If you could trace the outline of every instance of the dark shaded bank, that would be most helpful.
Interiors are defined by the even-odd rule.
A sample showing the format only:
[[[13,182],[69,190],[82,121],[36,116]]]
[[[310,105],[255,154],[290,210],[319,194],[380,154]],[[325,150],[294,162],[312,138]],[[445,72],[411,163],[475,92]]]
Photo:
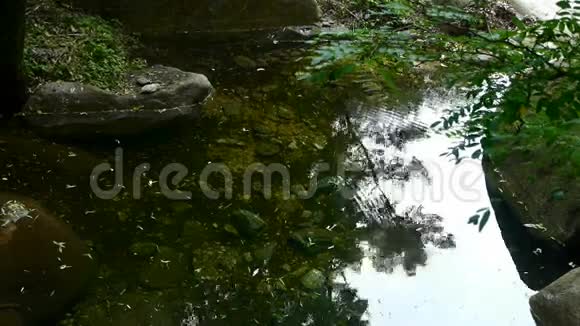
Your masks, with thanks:
[[[533,290],[540,290],[547,286],[572,269],[578,256],[571,247],[564,246],[553,240],[542,239],[532,234],[531,229],[522,224],[521,212],[513,203],[513,194],[500,185],[501,181],[492,163],[488,158],[483,158],[483,165],[488,193],[504,240],[522,280]]]
[[[0,52],[0,81],[2,86],[0,88],[0,96],[3,102],[0,108],[0,118],[10,116],[19,110],[24,104],[26,99],[24,78],[22,68],[24,37],[25,0],[0,1],[0,45],[2,49]]]
[[[166,1],[108,0],[73,0],[72,3],[77,7],[98,15],[119,19],[131,31],[146,36],[168,36],[176,34],[186,34],[201,31],[216,31],[250,29],[275,28],[287,26],[310,24],[317,22],[321,15],[316,0],[248,0],[244,1],[232,0],[223,0],[219,1],[211,0],[185,1],[170,0]]]

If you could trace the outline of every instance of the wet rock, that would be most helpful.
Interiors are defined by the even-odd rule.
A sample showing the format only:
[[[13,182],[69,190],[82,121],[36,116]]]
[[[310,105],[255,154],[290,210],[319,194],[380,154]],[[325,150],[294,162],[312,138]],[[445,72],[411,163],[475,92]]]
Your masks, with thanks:
[[[141,89],[141,94],[151,94],[156,92],[161,89],[161,85],[157,83],[153,83],[145,85]]]
[[[233,221],[235,225],[237,230],[242,234],[248,236],[254,236],[260,233],[266,226],[266,222],[256,214],[246,210],[239,210],[234,213],[233,217]]]
[[[279,117],[285,120],[291,120],[295,118],[294,113],[288,109],[283,107],[278,109],[278,114],[277,112],[278,117]]]
[[[152,83],[152,82],[149,78],[141,76],[136,79],[136,81],[137,85],[142,86],[144,86]]]
[[[291,150],[297,150],[299,148],[297,143],[295,142],[297,141],[295,141],[291,142],[288,146],[288,148]]]
[[[263,141],[256,144],[256,146],[255,150],[257,155],[265,157],[271,157],[276,155],[280,153],[281,149],[279,145],[278,144],[267,141]]]
[[[313,213],[313,212],[308,210],[304,210],[301,216],[304,219],[308,219],[312,218],[314,214]]]
[[[277,244],[273,242],[264,245],[264,247],[258,249],[254,252],[254,256],[257,260],[266,264],[269,262],[272,257],[277,246]]]
[[[539,326],[565,326],[580,325],[580,269],[575,269],[554,282],[541,291],[530,298],[530,303],[533,316]]]
[[[90,136],[100,135],[117,136],[141,133],[150,129],[163,126],[178,119],[195,117],[199,115],[200,107],[212,92],[212,86],[205,76],[163,66],[154,66],[129,76],[129,85],[136,85],[125,95],[116,94],[88,85],[69,82],[54,82],[43,85],[31,97],[21,115],[28,124],[45,134],[51,136]],[[156,82],[139,88],[136,80],[145,77]]]
[[[173,249],[168,247],[160,247],[158,254],[154,257],[152,261],[145,266],[140,276],[141,285],[153,289],[163,289],[179,287],[186,278],[188,274],[188,267],[189,261],[184,254],[180,253]]]
[[[93,274],[94,266],[87,247],[75,234],[72,229],[49,213],[36,201],[19,195],[0,193],[0,273],[0,294],[0,306],[17,305],[25,322],[41,322],[58,316],[72,301],[78,297]]]
[[[312,290],[316,290],[321,288],[325,285],[326,279],[326,278],[322,272],[316,269],[312,269],[301,278],[301,284],[307,289]]]
[[[256,69],[258,66],[257,62],[245,56],[240,56],[242,55],[234,57],[234,62],[240,67],[246,69]]]
[[[215,141],[219,144],[224,145],[237,146],[242,147],[246,145],[243,141],[240,141],[236,139],[230,138],[222,138]]]
[[[325,145],[320,143],[315,143],[317,142],[313,143],[314,148],[319,151],[322,151],[325,147]]]
[[[239,232],[237,230],[234,226],[230,224],[226,224],[224,227],[224,231],[225,231],[230,234],[236,236],[236,237],[239,236]]]
[[[256,137],[263,139],[271,137],[274,133],[274,131],[267,126],[263,125],[258,125],[253,128],[254,134],[255,132]]]

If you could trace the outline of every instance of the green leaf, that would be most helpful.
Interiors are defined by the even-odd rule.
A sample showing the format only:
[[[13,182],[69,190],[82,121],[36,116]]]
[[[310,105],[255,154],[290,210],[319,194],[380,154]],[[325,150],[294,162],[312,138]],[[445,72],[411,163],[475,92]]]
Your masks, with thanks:
[[[488,222],[491,215],[491,211],[489,210],[487,210],[483,215],[479,224],[479,232],[482,232],[484,228]]]
[[[580,149],[575,149],[570,156],[570,162],[576,166],[578,168],[580,168]]]
[[[482,154],[482,150],[480,149],[477,150],[473,153],[471,157],[473,158],[471,159],[478,159],[480,158]]]
[[[526,28],[525,24],[518,18],[514,16],[512,19],[512,21],[516,26],[517,28],[521,30],[525,30]]]
[[[470,217],[468,221],[468,225],[469,224],[477,225],[479,222],[480,215],[479,217],[479,215],[475,215],[471,217]]]
[[[571,7],[570,3],[567,1],[560,1],[555,4],[562,9],[570,9]]]

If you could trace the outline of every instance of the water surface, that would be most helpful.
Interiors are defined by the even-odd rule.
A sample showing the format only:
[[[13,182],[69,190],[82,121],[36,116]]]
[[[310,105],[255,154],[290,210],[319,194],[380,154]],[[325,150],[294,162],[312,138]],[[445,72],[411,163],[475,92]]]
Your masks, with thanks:
[[[476,210],[490,206],[479,161],[464,161],[459,167],[441,155],[454,141],[427,128],[447,108],[462,104],[461,96],[441,90],[430,90],[402,80],[403,94],[379,101],[361,95],[356,80],[348,87],[325,88],[298,82],[295,76],[304,50],[279,47],[249,51],[242,46],[215,48],[209,53],[189,48],[165,49],[166,55],[157,53],[152,63],[171,64],[183,69],[207,73],[216,86],[215,99],[206,106],[200,121],[185,123],[130,139],[110,139],[93,143],[71,142],[73,147],[57,149],[65,154],[55,161],[37,159],[37,154],[10,153],[1,173],[1,190],[24,192],[41,200],[53,211],[72,225],[91,246],[93,256],[99,265],[98,277],[65,322],[77,325],[301,325],[466,325],[534,325],[528,309],[529,290],[520,279],[493,216],[482,233],[466,221]],[[99,200],[88,187],[88,179],[95,162],[112,161],[117,148],[123,148],[125,190],[113,200]],[[282,164],[290,170],[293,197],[285,198],[280,178],[274,178],[272,199],[264,198],[264,186],[258,177],[252,180],[253,195],[243,196],[243,175],[248,166],[256,162]],[[200,190],[200,174],[209,163],[224,163],[231,171],[234,184],[233,198],[210,199]],[[190,200],[169,200],[159,189],[159,174],[170,163],[182,163],[189,172],[178,188],[192,192]],[[304,200],[298,196],[312,181],[315,163],[330,163],[330,172],[320,173],[317,194]],[[143,163],[151,163],[151,170],[144,175],[141,198],[134,198],[132,180],[134,168]],[[263,219],[265,226],[254,233],[237,220],[240,216]],[[341,163],[356,163],[365,169],[342,176],[338,174]],[[240,67],[240,55],[256,62],[258,68]],[[215,177],[208,181],[216,190],[224,190],[223,178]],[[354,189],[354,198],[345,197],[340,188]],[[68,163],[70,158],[86,157],[87,161]],[[112,179],[105,177],[102,184],[113,184]]]

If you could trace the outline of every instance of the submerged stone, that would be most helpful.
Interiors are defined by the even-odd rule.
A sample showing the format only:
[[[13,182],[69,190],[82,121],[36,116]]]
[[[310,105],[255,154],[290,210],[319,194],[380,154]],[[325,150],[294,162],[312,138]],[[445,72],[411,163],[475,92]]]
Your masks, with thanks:
[[[230,224],[226,224],[224,227],[224,230],[228,233],[237,236],[239,236],[239,232],[237,230],[234,226]]]
[[[244,235],[249,236],[254,236],[260,233],[266,226],[266,222],[256,214],[246,210],[241,209],[235,212],[233,216],[233,220],[235,224],[238,231]]]
[[[278,117],[279,117],[286,120],[291,120],[295,118],[294,113],[290,110],[286,108],[282,107],[278,109],[278,114],[277,112]]]
[[[274,156],[280,153],[281,149],[279,145],[268,141],[262,141],[264,142],[259,142],[256,146],[255,150],[257,154],[261,156],[268,157]]]
[[[274,134],[274,132],[270,127],[261,124],[254,127],[253,130],[256,136],[257,137],[261,139],[266,139],[270,137]]]
[[[231,138],[222,138],[215,141],[219,144],[224,145],[237,146],[242,147],[246,145],[243,141],[241,141]]]
[[[270,261],[272,257],[277,246],[277,244],[273,242],[269,243],[266,243],[263,248],[260,248],[255,251],[254,256],[256,259],[266,264]]]
[[[247,69],[256,69],[258,66],[258,64],[253,60],[245,56],[240,56],[242,55],[234,57],[234,62],[239,66],[242,68]]]
[[[301,278],[301,284],[307,289],[312,290],[316,290],[321,288],[325,285],[326,279],[326,278],[322,272],[316,269],[312,269]]]
[[[288,146],[289,149],[292,150],[297,150],[299,148],[297,143],[296,141],[292,141]]]
[[[333,232],[326,229],[313,228],[311,229],[306,229],[292,232],[289,239],[290,243],[299,249],[306,253],[313,254],[317,254],[329,250],[334,244],[334,236]]]

